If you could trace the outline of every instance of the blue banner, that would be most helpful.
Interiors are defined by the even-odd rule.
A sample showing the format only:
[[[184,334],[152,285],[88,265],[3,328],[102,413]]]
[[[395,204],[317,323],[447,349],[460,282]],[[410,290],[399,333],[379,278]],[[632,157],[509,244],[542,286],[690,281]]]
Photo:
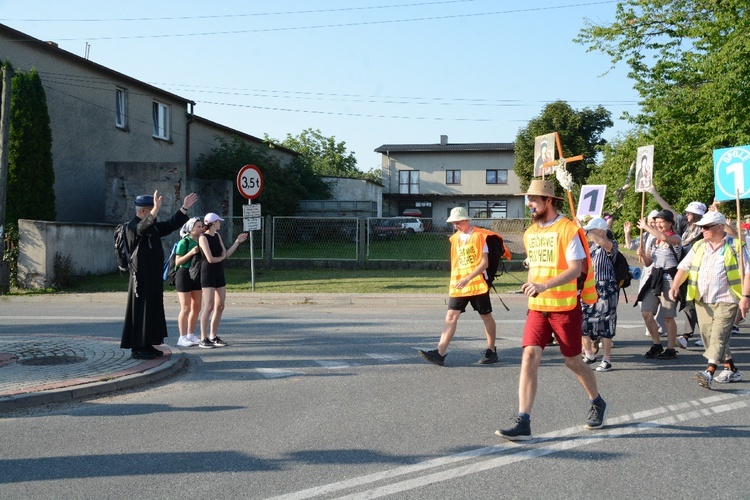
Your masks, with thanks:
[[[715,199],[718,201],[726,201],[735,200],[738,194],[741,199],[750,197],[750,145],[715,150],[713,151],[714,169]]]

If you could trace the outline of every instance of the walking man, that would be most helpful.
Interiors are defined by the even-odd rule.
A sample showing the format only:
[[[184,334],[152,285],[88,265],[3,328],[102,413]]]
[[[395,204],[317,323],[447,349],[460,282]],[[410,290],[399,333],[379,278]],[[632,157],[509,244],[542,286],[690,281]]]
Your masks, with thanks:
[[[554,332],[566,365],[576,376],[588,395],[591,406],[584,428],[595,429],[603,427],[607,406],[598,391],[594,373],[582,359],[582,302],[593,305],[597,299],[593,269],[584,233],[576,224],[557,212],[554,201],[562,199],[555,196],[553,182],[533,179],[526,194],[533,223],[524,233],[524,243],[529,261],[528,281],[522,285],[522,292],[529,297],[528,304],[529,309],[522,337],[523,350],[518,390],[519,398],[518,415],[510,428],[496,431],[496,435],[511,440],[531,440],[531,413],[538,386],[538,371],[544,349]]]
[[[743,266],[740,270],[737,249],[728,243],[724,227],[727,221],[724,215],[715,211],[710,211],[694,224],[700,227],[704,239],[696,241],[683,260],[679,263],[677,272],[669,290],[670,297],[674,300],[678,297],[680,285],[687,279],[687,301],[695,301],[698,323],[705,350],[704,356],[708,362],[707,370],[696,372],[694,377],[701,386],[710,389],[713,381],[721,383],[735,382],[741,380],[740,374],[733,361],[729,345],[732,328],[738,309],[744,319],[750,306],[750,256],[746,246],[742,246]],[[724,369],[715,377],[715,371],[722,361]]]
[[[426,351],[421,349],[419,353],[425,360],[443,367],[448,346],[455,334],[459,317],[465,311],[467,304],[471,304],[474,310],[478,312],[484,324],[487,346],[479,360],[479,364],[490,364],[499,362],[496,350],[496,324],[492,314],[490,295],[485,273],[489,263],[487,238],[497,233],[473,226],[465,208],[455,206],[446,222],[452,223],[456,231],[450,238],[451,246],[451,274],[449,290],[450,297],[443,331],[437,349]],[[504,256],[509,259],[510,253],[504,248]]]

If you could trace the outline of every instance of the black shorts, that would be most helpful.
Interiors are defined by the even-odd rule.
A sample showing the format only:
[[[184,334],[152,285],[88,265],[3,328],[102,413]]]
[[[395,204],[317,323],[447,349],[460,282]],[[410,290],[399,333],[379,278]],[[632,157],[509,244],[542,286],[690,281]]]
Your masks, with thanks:
[[[448,309],[453,310],[464,312],[467,304],[471,303],[473,309],[481,315],[490,314],[492,310],[489,291],[484,294],[466,297],[449,297]]]
[[[178,292],[187,293],[198,290],[202,290],[201,284],[199,280],[194,280],[190,278],[189,268],[183,268],[181,267],[177,269],[175,277],[175,285]]]
[[[223,263],[221,262],[213,264],[210,264],[204,260],[201,267],[201,285],[205,288],[219,288],[227,286],[224,273]]]

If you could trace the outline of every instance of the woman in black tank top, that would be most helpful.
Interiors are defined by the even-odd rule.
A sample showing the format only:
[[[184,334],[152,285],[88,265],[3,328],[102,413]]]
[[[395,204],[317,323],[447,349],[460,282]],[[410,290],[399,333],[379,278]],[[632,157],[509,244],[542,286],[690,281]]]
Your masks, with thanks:
[[[223,261],[231,256],[240,244],[247,239],[248,233],[240,233],[230,248],[226,249],[219,233],[220,225],[224,220],[214,213],[208,213],[204,219],[204,232],[198,241],[202,252],[201,281],[204,308],[201,317],[201,340],[199,346],[205,348],[222,347],[228,345],[218,335],[218,329],[225,303],[226,293],[226,283],[224,273]]]

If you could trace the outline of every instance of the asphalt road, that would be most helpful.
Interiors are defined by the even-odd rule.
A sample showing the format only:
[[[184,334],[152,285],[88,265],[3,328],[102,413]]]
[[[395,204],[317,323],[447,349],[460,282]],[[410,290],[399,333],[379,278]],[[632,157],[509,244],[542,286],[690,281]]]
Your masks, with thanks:
[[[593,432],[582,429],[589,405],[585,393],[553,347],[546,350],[531,427],[536,440],[519,445],[496,438],[494,430],[507,426],[516,412],[521,333],[526,310],[522,296],[505,295],[509,313],[495,300],[501,364],[484,366],[476,364],[484,345],[482,323],[472,310],[463,316],[443,368],[430,365],[417,355],[416,349],[435,347],[445,312],[444,296],[297,296],[246,294],[230,296],[220,334],[231,346],[214,350],[190,349],[188,369],[163,383],[93,399],[0,415],[0,498],[412,498],[668,498],[749,497],[747,444],[750,392],[747,382],[702,389],[691,377],[705,365],[699,349],[681,350],[676,361],[644,360],[649,343],[637,310],[622,302],[611,372],[596,375],[609,408],[607,427]],[[119,337],[125,294],[0,298],[1,333],[66,334]],[[741,371],[749,365],[750,329],[744,329],[731,345]],[[175,332],[176,302],[167,296],[171,332]]]

